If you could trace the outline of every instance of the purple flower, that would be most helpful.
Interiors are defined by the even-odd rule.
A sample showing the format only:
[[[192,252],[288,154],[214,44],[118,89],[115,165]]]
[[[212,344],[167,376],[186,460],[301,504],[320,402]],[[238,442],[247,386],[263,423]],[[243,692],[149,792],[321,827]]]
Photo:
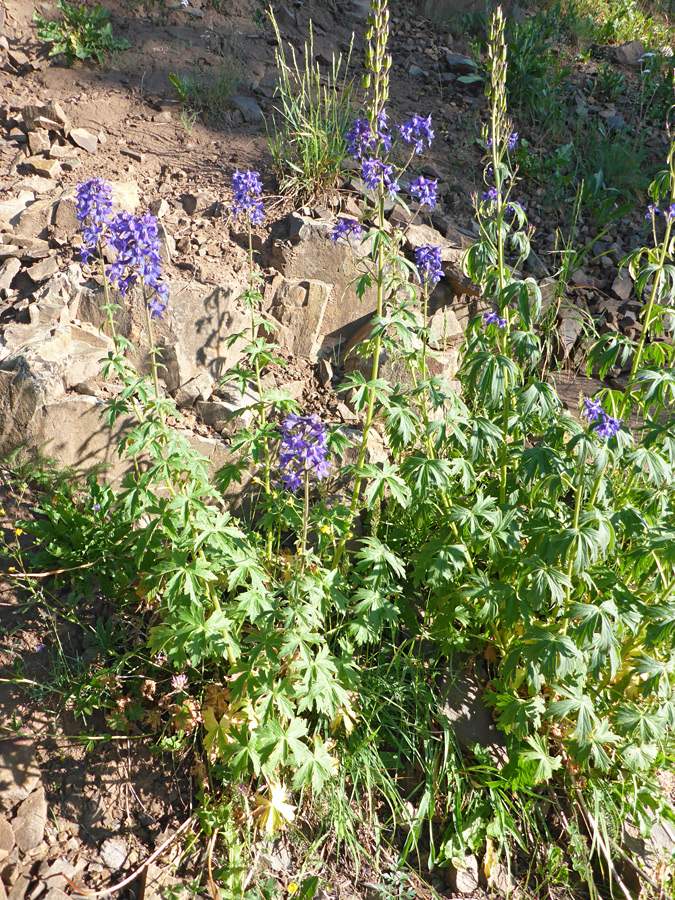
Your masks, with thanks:
[[[326,428],[317,415],[301,416],[290,414],[284,420],[281,426],[280,470],[284,487],[293,492],[303,483],[305,473],[313,473],[320,481],[328,474],[329,466]]]
[[[660,211],[656,205],[652,204],[647,207],[647,211],[645,215],[645,219],[649,219],[656,215],[660,213]]]
[[[664,216],[667,222],[672,221],[675,217],[675,204],[672,204],[669,208],[663,211]]]
[[[421,175],[410,184],[410,192],[411,196],[419,201],[421,205],[427,205],[431,211],[435,208],[436,200],[437,180],[426,179]]]
[[[262,190],[262,183],[257,172],[248,170],[244,173],[236,170],[232,179],[232,188],[234,192],[233,209],[234,219],[241,213],[248,217],[251,224],[258,225],[264,221],[264,208],[260,197]]]
[[[518,139],[518,132],[512,132],[507,141],[507,150],[513,150]]]
[[[433,289],[443,276],[442,263],[442,253],[440,247],[426,244],[418,247],[414,252],[415,260],[421,283],[425,285],[429,290]]]
[[[481,195],[481,201],[490,205],[496,204],[499,196],[499,193],[496,188],[490,188],[489,190]]]
[[[414,153],[419,154],[423,151],[425,140],[429,148],[434,137],[434,133],[431,128],[431,114],[425,118],[414,113],[413,119],[398,127],[404,141],[408,143],[414,143]]]
[[[396,194],[400,189],[399,185],[393,176],[393,168],[391,165],[384,163],[378,158],[372,158],[362,160],[362,178],[367,187],[373,190],[377,190],[382,183],[392,199],[395,198]]]
[[[483,318],[484,326],[492,325],[496,325],[499,330],[505,328],[507,323],[505,318],[502,317],[495,311],[483,313]]]
[[[597,420],[605,414],[600,401],[598,400],[590,400],[584,397],[583,401],[585,408],[582,412],[582,416],[586,418],[589,423]]]
[[[110,185],[100,178],[94,178],[78,185],[77,194],[77,205],[76,212],[78,221],[82,224],[88,221],[83,230],[83,236],[84,246],[81,252],[82,262],[87,263],[92,251],[97,245],[98,241],[108,222],[112,206],[112,191]]]
[[[97,503],[94,503],[92,507],[93,511],[100,511],[101,507],[100,503],[96,502]]]
[[[348,151],[351,156],[362,160],[365,155],[376,151],[379,141],[382,145],[386,153],[390,151],[392,145],[390,136],[387,130],[387,114],[385,110],[381,110],[377,117],[377,131],[374,131],[367,119],[357,118],[345,136]]]
[[[620,430],[623,420],[621,419],[613,418],[603,411],[601,420],[593,427],[598,436],[604,439],[609,439],[615,436]]]
[[[509,201],[506,206],[507,211],[514,211],[518,209],[523,212],[526,212],[523,206],[520,202],[516,201]]]
[[[109,224],[108,245],[116,252],[116,258],[106,272],[112,283],[117,283],[123,298],[131,285],[138,280],[154,290],[152,297],[147,300],[152,318],[161,318],[167,304],[169,289],[168,284],[162,279],[160,247],[158,235],[157,220],[149,212],[141,217],[134,216],[123,210]]]
[[[331,234],[331,238],[335,244],[341,238],[346,238],[351,234],[358,238],[362,235],[363,229],[359,222],[353,218],[341,217],[338,220]]]

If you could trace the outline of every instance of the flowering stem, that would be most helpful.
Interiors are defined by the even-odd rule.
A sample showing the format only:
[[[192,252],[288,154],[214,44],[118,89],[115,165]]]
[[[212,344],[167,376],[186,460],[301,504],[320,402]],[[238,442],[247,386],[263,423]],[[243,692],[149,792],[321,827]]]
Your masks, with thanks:
[[[303,525],[300,549],[301,562],[300,575],[304,572],[306,557],[306,546],[309,515],[309,470],[305,466],[304,475],[304,494],[303,517]]]
[[[150,349],[152,376],[156,400],[159,401],[160,397],[156,357],[157,351],[154,345],[150,309],[148,303],[144,298],[144,302],[149,344]],[[163,412],[160,409],[160,420],[164,423]]]
[[[332,564],[333,570],[337,567],[344,551],[345,546],[356,512],[362,479],[360,473],[364,465],[367,448],[367,442],[374,415],[375,393],[374,389],[370,386],[366,416],[356,469],[354,484],[345,533],[336,549]],[[384,224],[384,189],[381,183],[379,190],[378,203],[378,227],[380,231],[377,252],[377,317],[381,320],[384,303],[384,254],[382,236]],[[372,361],[371,382],[375,381],[378,376],[381,345],[381,333],[379,329],[375,339]]]
[[[578,482],[575,497],[575,504],[572,529],[576,533],[578,530],[583,493],[584,475],[586,463],[584,459],[580,466],[578,478]],[[571,598],[571,582],[576,548],[577,546],[578,537],[575,533],[568,551],[568,556],[567,573],[568,583],[566,587],[566,606],[569,606]]]
[[[251,329],[251,339],[254,350],[254,366],[256,381],[256,385],[259,397],[258,409],[261,427],[264,429],[266,425],[266,413],[263,395],[260,364],[255,347],[256,331],[255,316],[252,299],[250,299]],[[269,498],[271,491],[271,466],[269,445],[266,433],[263,437],[263,450],[265,463],[264,468],[264,483],[266,494]],[[248,246],[249,268],[249,286],[252,295],[254,282],[253,265],[252,230],[251,219],[249,215],[248,222]],[[268,526],[266,538],[266,556],[269,562],[272,556],[273,535],[272,530]]]

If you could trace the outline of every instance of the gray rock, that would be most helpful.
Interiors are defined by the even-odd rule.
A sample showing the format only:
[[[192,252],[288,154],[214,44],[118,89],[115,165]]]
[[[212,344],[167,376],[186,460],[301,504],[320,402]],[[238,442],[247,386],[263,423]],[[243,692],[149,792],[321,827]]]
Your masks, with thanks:
[[[71,129],[68,137],[78,146],[87,152],[92,153],[96,151],[98,143],[98,138],[94,135],[82,128]]]
[[[5,295],[9,292],[13,279],[18,273],[21,267],[20,261],[16,257],[7,259],[0,269],[0,296]]]
[[[20,850],[25,853],[39,846],[43,840],[47,815],[47,805],[44,788],[40,786],[21,803],[16,816],[12,823],[13,830],[16,843]]]
[[[635,69],[639,68],[641,59],[644,55],[645,51],[645,46],[640,40],[632,40],[619,45],[613,49],[613,54],[615,59],[620,65],[624,65]]]
[[[476,744],[487,749],[494,763],[500,768],[506,763],[508,758],[504,737],[497,729],[490,712],[483,702],[483,691],[476,675],[464,667],[445,670],[438,682],[442,700],[439,711],[452,725],[460,746],[468,750]]]
[[[23,107],[22,111],[22,115],[24,123],[28,132],[41,130],[49,130],[69,133],[70,127],[70,123],[67,116],[58,102],[54,101],[43,105],[28,105]]]
[[[412,63],[408,70],[408,74],[411,78],[415,79],[423,77],[425,74],[424,70],[417,65]]]
[[[240,112],[244,120],[248,124],[255,125],[264,122],[264,118],[263,113],[257,101],[253,97],[248,97],[238,94],[232,97],[231,101],[236,110]]]
[[[205,191],[194,193],[187,193],[182,195],[181,199],[181,203],[186,213],[191,216],[199,213],[205,214],[213,208],[218,202],[218,198],[215,194]]]
[[[50,256],[31,266],[28,270],[28,275],[34,282],[39,283],[43,282],[54,275],[59,271],[59,266],[57,260],[54,256]]]
[[[122,868],[127,860],[128,854],[128,850],[125,841],[121,838],[111,838],[103,842],[100,851],[100,856],[104,864],[113,872]]]
[[[35,758],[34,745],[31,741],[25,738],[18,738],[0,741],[0,808],[8,810],[27,797],[37,784],[40,777],[40,771]],[[0,412],[0,422],[3,416]],[[0,402],[0,411],[3,405]]]
[[[447,69],[457,75],[464,75],[473,74],[478,71],[478,65],[473,59],[454,53],[447,49],[445,51],[445,59]]]
[[[209,374],[204,372],[182,385],[175,391],[174,396],[176,403],[179,408],[185,408],[192,407],[197,400],[208,401],[213,389],[213,380]]]
[[[76,874],[76,867],[72,864],[64,857],[61,857],[52,861],[45,860],[41,863],[37,873],[46,886],[49,892],[43,900],[46,900],[52,890],[56,890],[60,893],[68,886],[64,875],[73,880]],[[61,900],[57,896],[52,900]]]
[[[0,862],[2,862],[11,852],[15,844],[15,840],[13,830],[10,824],[4,819],[0,819]]]
[[[628,300],[633,290],[633,281],[628,274],[623,274],[617,276],[614,280],[611,287],[612,293],[621,300]]]

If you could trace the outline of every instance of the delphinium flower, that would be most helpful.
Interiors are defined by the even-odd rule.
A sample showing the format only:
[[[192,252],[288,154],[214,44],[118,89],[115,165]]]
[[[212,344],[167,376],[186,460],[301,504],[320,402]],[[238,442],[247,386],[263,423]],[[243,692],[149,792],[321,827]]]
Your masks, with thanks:
[[[331,234],[331,238],[335,244],[341,238],[346,238],[351,234],[358,238],[362,235],[363,229],[359,222],[355,219],[344,217],[338,218],[338,220]]]
[[[117,283],[123,298],[131,284],[140,279],[145,286],[155,289],[152,297],[147,300],[152,318],[160,318],[166,309],[169,287],[162,277],[160,248],[156,218],[149,213],[141,217],[134,216],[123,210],[109,224],[108,244],[116,253],[116,258],[109,268],[107,273],[111,282]]]
[[[520,202],[516,201],[509,201],[506,205],[507,211],[514,211],[517,209],[522,212],[526,212],[523,206]]]
[[[605,413],[604,413],[601,420],[594,426],[594,429],[600,438],[609,439],[615,436],[620,430],[623,423],[623,419],[614,418]]]
[[[421,175],[410,184],[410,194],[414,199],[418,200],[421,205],[427,205],[431,211],[434,209],[436,202],[437,180],[427,179]]]
[[[499,330],[505,328],[507,323],[505,318],[502,317],[495,311],[483,313],[483,320],[484,326],[492,325],[496,325]]]
[[[429,290],[433,289],[443,276],[442,263],[442,252],[439,246],[424,244],[415,249],[414,254],[417,268],[421,283]]]
[[[650,204],[647,208],[646,214],[645,215],[645,219],[649,219],[656,215],[658,215],[660,212],[659,208],[654,204]]]
[[[399,126],[399,130],[402,137],[405,142],[414,144],[414,153],[419,154],[423,151],[425,140],[429,148],[435,135],[431,127],[431,113],[427,118],[414,114],[412,120],[406,122]]]
[[[367,187],[377,190],[381,182],[382,183],[392,199],[395,197],[400,188],[393,174],[393,166],[385,163],[377,158],[365,159],[362,162],[362,178]]]
[[[388,132],[387,115],[386,110],[381,110],[377,117],[377,129],[374,130],[366,118],[357,118],[345,136],[348,151],[351,156],[361,160],[368,154],[375,153],[379,142],[386,152],[390,151],[392,145],[391,138]]]
[[[242,172],[236,170],[232,179],[232,189],[234,190],[233,213],[235,220],[240,213],[249,218],[250,224],[259,225],[264,219],[264,207],[261,199],[262,185],[258,172],[249,170]]]
[[[507,150],[513,150],[518,140],[518,133],[514,131],[510,135],[507,141]]]
[[[84,246],[81,252],[82,262],[87,263],[92,251],[96,246],[108,222],[112,206],[112,191],[110,185],[101,178],[93,178],[78,185],[76,214],[79,223],[84,224],[83,233]]]
[[[623,420],[610,416],[602,407],[601,401],[584,398],[583,400],[584,408],[581,415],[586,418],[589,423],[595,422],[593,429],[602,439],[609,439],[615,436],[620,430]]]
[[[322,423],[317,415],[303,416],[289,414],[284,420],[281,426],[282,437],[280,452],[280,465],[281,475],[285,488],[293,492],[303,483],[305,473],[312,473],[320,480],[327,476],[329,469],[326,425]]]
[[[675,204],[673,204],[662,212],[665,217],[667,222],[675,219]]]
[[[481,195],[481,201],[489,205],[496,204],[499,196],[499,193],[496,188],[491,188],[487,191]]]
[[[585,409],[582,412],[582,416],[586,418],[589,423],[596,421],[605,413],[602,407],[601,401],[584,398],[583,401]]]

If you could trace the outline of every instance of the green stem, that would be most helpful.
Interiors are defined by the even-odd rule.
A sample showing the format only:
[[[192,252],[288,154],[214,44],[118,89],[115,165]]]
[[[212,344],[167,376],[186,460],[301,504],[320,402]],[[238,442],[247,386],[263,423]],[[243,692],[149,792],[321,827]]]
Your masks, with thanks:
[[[575,533],[578,529],[583,493],[583,489],[585,466],[585,459],[579,470],[578,483],[575,498],[575,503],[572,529]],[[568,581],[566,589],[566,607],[569,607],[571,599],[571,582],[574,564],[574,560],[577,543],[576,535],[572,540],[568,553],[567,575]]]
[[[304,572],[306,557],[306,548],[309,514],[309,471],[305,467],[304,476],[304,494],[303,517],[303,525],[300,549],[301,562],[300,575]]]

